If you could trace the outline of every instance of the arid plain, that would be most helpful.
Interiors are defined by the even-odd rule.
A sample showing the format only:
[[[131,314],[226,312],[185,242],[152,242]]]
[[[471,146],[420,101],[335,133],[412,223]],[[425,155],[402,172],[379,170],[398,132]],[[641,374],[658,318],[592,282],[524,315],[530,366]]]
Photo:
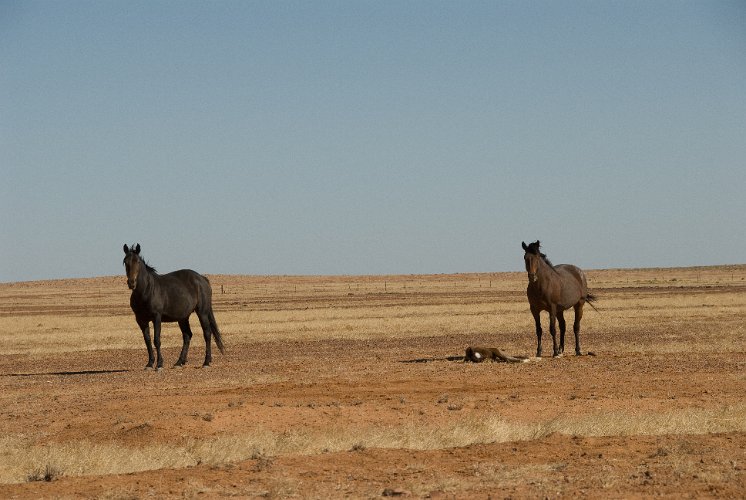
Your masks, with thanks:
[[[211,275],[215,312],[226,346],[225,356],[214,351],[212,367],[200,369],[205,346],[196,319],[192,317],[193,339],[188,366],[174,369],[182,338],[175,323],[164,326],[165,370],[143,370],[147,360],[142,337],[131,313],[125,276],[0,284],[0,496],[5,498],[280,497],[321,498],[403,496],[436,498],[605,497],[743,497],[746,481],[746,265],[676,269],[588,270],[589,287],[598,297],[597,312],[586,306],[581,347],[595,356],[532,359],[526,363],[465,363],[452,359],[470,345],[497,347],[511,355],[533,355],[537,343],[525,293],[526,273],[503,273],[413,276],[265,277]],[[566,353],[573,353],[572,334],[567,337]],[[545,355],[551,341],[545,325]]]

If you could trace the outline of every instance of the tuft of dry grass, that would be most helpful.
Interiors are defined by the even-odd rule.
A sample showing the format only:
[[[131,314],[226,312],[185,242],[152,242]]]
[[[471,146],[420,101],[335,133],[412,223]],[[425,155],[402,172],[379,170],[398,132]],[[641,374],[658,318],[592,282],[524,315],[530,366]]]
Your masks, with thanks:
[[[50,482],[55,480],[62,475],[62,472],[54,466],[48,464],[42,468],[37,468],[27,475],[27,482],[43,481]]]

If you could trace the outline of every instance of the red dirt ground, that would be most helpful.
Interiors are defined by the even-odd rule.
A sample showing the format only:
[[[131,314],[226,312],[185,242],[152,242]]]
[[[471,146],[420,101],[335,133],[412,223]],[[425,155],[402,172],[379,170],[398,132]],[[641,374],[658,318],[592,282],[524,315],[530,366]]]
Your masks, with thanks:
[[[360,444],[326,452],[261,454],[241,460],[121,474],[74,476],[63,473],[52,480],[0,485],[3,498],[206,498],[223,497],[376,498],[386,496],[441,498],[671,497],[680,498],[743,498],[746,491],[746,432],[700,433],[695,429],[673,434],[592,436],[551,432],[532,439],[431,449],[379,448],[364,445],[369,429],[443,429],[465,422],[498,416],[508,422],[527,424],[586,418],[593,414],[642,416],[713,410],[745,404],[746,353],[696,350],[641,355],[623,347],[640,341],[636,331],[610,331],[589,332],[587,344],[597,356],[550,358],[526,364],[484,363],[478,365],[446,360],[468,345],[495,345],[492,334],[423,336],[412,339],[261,342],[230,346],[227,356],[215,354],[212,368],[196,368],[204,347],[196,331],[189,367],[144,372],[144,350],[102,350],[74,353],[0,356],[0,384],[5,405],[0,416],[3,433],[31,435],[46,443],[114,443],[125,450],[160,444],[184,443],[189,438],[209,439],[241,435],[258,429],[277,434],[299,429],[316,435],[361,431]],[[530,352],[535,341],[530,330],[515,334]],[[693,341],[706,323],[694,323],[682,342]],[[178,356],[177,348],[166,349],[167,364]],[[639,288],[622,293],[637,294],[646,291]],[[651,330],[652,341],[662,332]]]

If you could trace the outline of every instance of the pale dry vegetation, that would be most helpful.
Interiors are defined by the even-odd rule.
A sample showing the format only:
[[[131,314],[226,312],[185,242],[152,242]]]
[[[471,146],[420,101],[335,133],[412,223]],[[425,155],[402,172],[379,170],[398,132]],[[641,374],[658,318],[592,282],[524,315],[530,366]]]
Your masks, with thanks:
[[[530,423],[510,422],[500,417],[471,417],[462,422],[457,419],[445,426],[434,426],[411,424],[383,427],[374,425],[362,428],[333,429],[311,432],[301,429],[279,432],[255,430],[240,434],[202,439],[188,438],[179,443],[132,447],[114,443],[96,443],[88,441],[57,443],[38,445],[27,437],[11,436],[0,439],[0,454],[5,462],[0,468],[0,477],[5,483],[28,480],[29,470],[36,477],[44,477],[46,471],[55,471],[53,476],[64,474],[72,476],[120,474],[157,469],[185,468],[201,464],[216,465],[281,455],[309,455],[371,448],[423,450],[445,449],[480,444],[511,442],[540,439],[555,433],[577,436],[623,436],[676,434],[683,435],[736,432],[746,432],[746,403],[715,409],[689,409],[658,413],[640,413],[620,412],[597,414],[580,417],[557,417],[546,421]]]
[[[597,313],[587,306],[583,322],[583,350],[595,351],[597,357],[552,359],[520,366],[463,364],[445,361],[471,344],[491,345],[513,355],[533,355],[536,340],[525,296],[525,273],[366,277],[293,277],[211,276],[216,314],[228,348],[227,356],[216,356],[210,371],[192,369],[143,372],[146,351],[129,307],[129,294],[123,277],[0,284],[0,483],[44,482],[44,471],[53,471],[52,478],[117,474],[256,461],[269,469],[273,457],[318,456],[334,453],[364,453],[377,449],[431,451],[487,444],[538,441],[556,434],[589,438],[746,433],[746,398],[743,393],[746,340],[746,266],[709,268],[589,271],[589,285],[599,297]],[[507,471],[474,464],[474,471],[496,482],[518,482],[532,471],[555,467],[538,464]],[[167,366],[174,362],[182,340],[177,326],[164,327]],[[203,346],[200,328],[193,317],[192,363],[200,358]],[[707,473],[724,481],[742,480],[742,475],[712,469]],[[433,485],[411,484],[410,491],[425,493]],[[458,481],[450,476],[446,490],[458,489]],[[573,336],[568,332],[565,352],[572,352]],[[545,346],[551,342],[545,317]]]

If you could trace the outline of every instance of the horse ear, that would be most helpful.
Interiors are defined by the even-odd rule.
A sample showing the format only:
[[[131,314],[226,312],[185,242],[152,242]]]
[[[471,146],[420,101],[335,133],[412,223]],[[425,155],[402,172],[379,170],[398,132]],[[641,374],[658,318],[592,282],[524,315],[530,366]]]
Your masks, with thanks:
[[[528,248],[526,244],[524,243],[526,242],[522,242],[522,249],[523,247],[524,251],[528,251]],[[125,247],[126,249],[126,244]]]
[[[125,254],[129,253],[129,250],[127,244],[124,244],[123,249]]]
[[[139,243],[137,243],[134,252],[139,255],[140,253],[141,248]]]

